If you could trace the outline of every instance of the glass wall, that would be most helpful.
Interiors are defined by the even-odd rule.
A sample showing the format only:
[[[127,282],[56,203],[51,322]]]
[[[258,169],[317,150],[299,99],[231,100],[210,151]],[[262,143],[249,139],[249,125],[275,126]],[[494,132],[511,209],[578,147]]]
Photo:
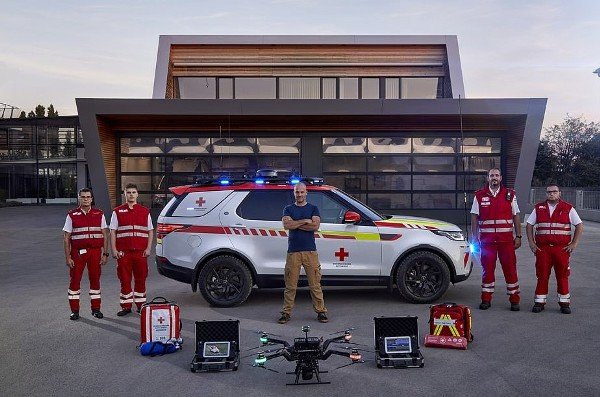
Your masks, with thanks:
[[[184,137],[124,137],[120,139],[120,179],[121,189],[128,183],[136,183],[140,192],[139,200],[142,204],[157,208],[162,207],[171,196],[168,188],[174,186],[192,184],[204,179],[215,178],[224,174],[236,177],[255,174],[258,169],[280,169],[300,171],[300,159],[301,137],[268,137],[248,138],[232,137],[224,138],[192,136]]]
[[[473,191],[483,186],[488,168],[501,167],[501,137],[470,137],[463,139],[453,136],[422,136],[414,135],[410,137],[350,137],[322,138],[323,155],[322,162],[325,181],[366,202],[375,209],[383,211],[392,211],[402,209],[450,209],[463,208],[465,191],[471,201]]]
[[[423,77],[419,78],[411,77],[315,77],[208,77],[176,77],[176,97],[182,99],[356,99],[435,99],[444,97],[444,79],[440,77]]]
[[[70,203],[76,201],[77,185],[77,146],[82,144],[78,118],[73,116],[66,117],[7,120],[0,121],[0,201],[19,201],[25,203]]]

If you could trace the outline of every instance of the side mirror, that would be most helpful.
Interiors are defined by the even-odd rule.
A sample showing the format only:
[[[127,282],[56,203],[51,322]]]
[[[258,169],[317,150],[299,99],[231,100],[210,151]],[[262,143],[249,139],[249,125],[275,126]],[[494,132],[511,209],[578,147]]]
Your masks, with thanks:
[[[361,217],[358,213],[351,211],[347,211],[344,216],[344,223],[347,224],[356,224],[360,222],[361,221]]]

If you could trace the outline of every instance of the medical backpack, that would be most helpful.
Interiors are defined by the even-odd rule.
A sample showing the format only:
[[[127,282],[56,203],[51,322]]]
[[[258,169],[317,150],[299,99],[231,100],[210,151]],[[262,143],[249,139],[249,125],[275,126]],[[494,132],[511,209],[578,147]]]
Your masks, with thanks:
[[[141,326],[140,345],[149,342],[174,343],[181,344],[181,323],[179,306],[175,303],[168,300],[162,297],[156,297],[141,306]]]
[[[425,338],[425,346],[430,347],[439,347],[467,350],[467,344],[473,340],[473,336],[471,331],[472,325],[470,307],[463,305],[459,305],[455,303],[448,302],[441,304],[430,306],[429,333]]]

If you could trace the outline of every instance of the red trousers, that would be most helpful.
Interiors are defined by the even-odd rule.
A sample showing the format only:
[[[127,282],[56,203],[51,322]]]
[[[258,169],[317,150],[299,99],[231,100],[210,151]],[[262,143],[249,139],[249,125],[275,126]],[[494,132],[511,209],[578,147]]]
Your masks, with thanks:
[[[481,301],[491,302],[493,293],[495,288],[495,272],[497,259],[499,259],[501,264],[506,283],[507,291],[510,303],[519,303],[520,301],[518,278],[516,264],[516,255],[513,241],[504,243],[486,243],[481,245],[482,282]]]
[[[68,296],[70,308],[72,312],[79,312],[80,306],[80,284],[86,265],[88,269],[89,283],[90,287],[89,292],[92,310],[100,310],[101,302],[100,282],[101,270],[101,258],[102,252],[101,248],[88,248],[84,254],[78,249],[71,249],[71,257],[74,262],[74,267],[69,269],[70,281],[68,291]]]
[[[545,303],[548,295],[548,284],[552,268],[554,268],[557,282],[557,288],[559,304],[570,304],[569,284],[570,268],[569,264],[570,258],[570,253],[564,250],[565,245],[538,245],[540,249],[536,253],[536,268],[537,284],[535,292],[535,302],[541,303]]]
[[[121,288],[120,293],[120,304],[123,309],[131,309],[133,302],[139,309],[146,300],[146,289],[145,284],[148,273],[147,257],[143,257],[143,250],[131,250],[129,251],[124,251],[124,256],[117,260],[117,274],[120,281]],[[134,283],[134,287],[132,292],[131,283],[133,277]]]

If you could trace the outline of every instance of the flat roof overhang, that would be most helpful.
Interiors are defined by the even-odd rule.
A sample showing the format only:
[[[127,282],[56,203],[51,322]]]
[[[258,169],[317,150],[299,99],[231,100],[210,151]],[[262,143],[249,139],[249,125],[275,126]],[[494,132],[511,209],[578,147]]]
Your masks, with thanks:
[[[547,99],[543,98],[508,99],[361,100],[226,100],[104,99],[78,98],[76,101],[86,149],[86,154],[96,202],[103,210],[108,211],[116,204],[117,194],[116,172],[117,150],[116,132],[139,132],[150,133],[173,132],[201,132],[218,134],[220,126],[223,131],[237,133],[301,131],[305,133],[310,131],[353,132],[368,131],[429,132],[458,131],[462,127],[465,132],[478,131],[505,131],[507,164],[505,181],[516,188],[519,201],[526,200],[531,181]]]

